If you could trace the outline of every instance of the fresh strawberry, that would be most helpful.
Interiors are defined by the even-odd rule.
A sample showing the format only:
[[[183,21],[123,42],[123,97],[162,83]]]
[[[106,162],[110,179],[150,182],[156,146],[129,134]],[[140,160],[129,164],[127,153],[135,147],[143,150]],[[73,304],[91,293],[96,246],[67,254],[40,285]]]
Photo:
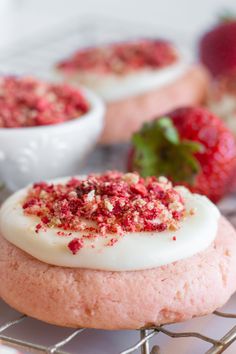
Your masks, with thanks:
[[[229,18],[228,20],[220,23],[214,27],[201,38],[199,46],[199,52],[200,58],[203,64],[209,69],[213,76],[226,73],[236,68],[236,18]]]
[[[132,141],[133,147],[130,153],[128,164],[130,170],[138,171],[144,177],[153,175],[158,176],[163,175],[169,178],[176,184],[181,184],[186,186],[191,190],[198,193],[207,195],[212,201],[216,202],[221,198],[229,191],[230,183],[236,171],[236,143],[233,135],[220,119],[205,109],[198,107],[190,107],[188,108],[181,108],[168,114],[164,117],[160,117],[149,123],[145,123],[141,130],[133,135]]]

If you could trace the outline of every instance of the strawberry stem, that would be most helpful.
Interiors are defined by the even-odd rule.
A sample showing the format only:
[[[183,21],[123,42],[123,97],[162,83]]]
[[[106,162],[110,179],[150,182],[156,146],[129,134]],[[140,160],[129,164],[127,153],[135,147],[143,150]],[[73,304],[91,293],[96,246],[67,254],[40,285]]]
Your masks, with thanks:
[[[228,9],[226,9],[220,13],[219,17],[219,21],[222,22],[228,22],[235,21],[236,19],[235,13]]]
[[[145,123],[140,131],[134,134],[132,140],[134,151],[132,169],[137,171],[144,177],[155,175],[156,176],[163,175],[171,179],[175,182],[184,182],[192,185],[196,176],[199,172],[201,167],[195,156],[195,154],[202,151],[203,147],[200,143],[188,140],[181,140],[177,130],[174,126],[171,119],[167,117],[162,117],[150,123]]]

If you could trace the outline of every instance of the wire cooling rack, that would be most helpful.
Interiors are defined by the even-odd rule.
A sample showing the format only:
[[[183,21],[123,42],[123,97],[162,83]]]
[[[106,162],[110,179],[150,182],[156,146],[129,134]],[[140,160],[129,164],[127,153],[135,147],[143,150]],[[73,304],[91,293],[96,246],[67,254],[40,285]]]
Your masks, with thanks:
[[[157,33],[157,29],[131,25],[126,23],[104,19],[88,19],[76,19],[65,24],[51,32],[42,34],[39,39],[35,38],[22,42],[15,43],[11,48],[7,48],[0,55],[0,74],[31,74],[46,78],[54,78],[53,66],[57,61],[71,53],[79,47],[90,44],[105,42],[142,36],[162,35],[163,31]],[[208,349],[196,353],[216,354],[224,352],[236,339],[236,314],[224,312],[215,311],[213,316],[223,320],[227,320],[231,323],[225,326],[225,333],[217,338],[201,333],[198,326],[197,331],[173,331],[171,326],[167,325],[136,331],[140,335],[129,345],[125,344],[119,353],[124,354],[134,353],[149,354],[164,354],[166,346],[160,348],[153,343],[153,338],[158,335],[154,342],[160,343],[160,335],[178,339],[182,338],[186,340],[195,338],[204,343],[208,343]],[[29,318],[20,314],[2,323],[1,320],[3,316],[1,312],[2,307],[7,313],[13,311],[0,301],[0,344],[11,346],[23,352],[39,354],[45,353],[64,354],[72,353],[67,348],[70,343],[75,342],[78,349],[84,335],[90,331],[86,329],[78,329],[63,336],[49,345],[39,344],[35,337],[24,339],[19,339],[17,333],[23,325],[23,331],[30,331],[26,324]],[[88,160],[90,165],[85,165],[81,173],[95,172],[107,169],[116,169],[123,170],[127,153],[127,145],[111,147],[101,147],[95,150]],[[236,214],[234,200],[222,204],[222,211],[236,224]],[[47,334],[53,333],[53,327],[42,323],[42,333],[37,333],[37,325],[38,321],[32,320],[31,329],[36,331],[36,338],[41,338]],[[164,31],[168,38],[174,38],[179,45],[186,46],[188,39],[174,30],[174,37],[171,31]],[[98,354],[96,340],[89,354]],[[177,343],[175,350],[168,351],[169,353],[181,354]],[[6,197],[7,192],[3,190],[0,197],[1,201]],[[83,350],[77,349],[75,353],[84,354]],[[108,354],[119,354],[113,350]],[[133,338],[134,331],[128,335]],[[189,350],[186,354],[193,354]]]
[[[213,315],[219,319],[227,319],[233,327],[225,326],[224,333],[218,339],[213,336],[202,333],[201,330],[193,331],[172,330],[171,326],[167,325],[138,330],[139,334],[139,339],[135,339],[133,343],[125,348],[118,352],[105,352],[111,354],[129,354],[133,353],[150,354],[165,354],[163,347],[160,349],[158,345],[150,343],[151,339],[161,334],[174,339],[187,338],[197,339],[208,344],[208,349],[196,353],[216,354],[223,353],[236,339],[236,313],[215,311]],[[19,314],[12,319],[0,325],[0,343],[6,345],[13,347],[21,351],[29,353],[40,354],[46,353],[51,354],[71,354],[65,347],[72,342],[76,342],[78,348],[83,334],[90,330],[84,328],[77,329],[69,333],[63,334],[62,338],[53,344],[47,345],[37,344],[37,340],[24,340],[17,338],[17,329],[19,325],[23,326],[29,318],[27,316]],[[89,165],[85,166],[83,172],[87,173],[92,170],[99,171],[103,169],[111,169],[115,168],[124,169],[124,162],[127,152],[128,146],[122,145],[113,147],[102,147],[98,148],[93,152],[88,160],[90,161]],[[236,226],[235,196],[232,196],[221,203],[221,210],[231,221]],[[94,341],[94,347],[89,354],[97,354],[96,347],[96,339],[92,338],[88,341]],[[1,200],[6,199],[7,191],[3,189],[1,193]],[[43,333],[50,333],[50,326],[45,324],[46,328],[43,328]],[[13,330],[14,335],[5,334],[9,329]],[[156,343],[159,343],[158,337],[154,339]],[[38,321],[33,320],[32,327]],[[85,353],[79,350],[75,353]],[[182,354],[179,350],[177,354]],[[40,333],[38,336],[43,336]]]
[[[162,354],[159,347],[155,344],[150,351],[149,340],[160,332],[171,338],[184,338],[188,337],[193,338],[197,338],[211,344],[211,348],[204,354],[219,354],[224,352],[236,339],[236,324],[232,329],[227,332],[223,337],[217,340],[215,339],[197,332],[175,332],[168,330],[168,326],[159,326],[147,329],[139,330],[140,334],[140,340],[135,344],[130,347],[123,350],[120,354],[129,354],[137,352],[140,348],[142,354]],[[4,335],[4,331],[11,327],[16,326],[27,318],[24,314],[13,320],[7,322],[0,327],[0,343],[10,346],[19,350],[25,350],[30,353],[41,354],[45,353],[52,354],[70,354],[62,349],[63,347],[76,338],[79,342],[79,335],[87,329],[82,328],[76,330],[58,342],[50,346],[45,346],[26,341],[19,340],[19,339]],[[221,317],[236,319],[236,314],[224,313],[215,310],[214,315]]]

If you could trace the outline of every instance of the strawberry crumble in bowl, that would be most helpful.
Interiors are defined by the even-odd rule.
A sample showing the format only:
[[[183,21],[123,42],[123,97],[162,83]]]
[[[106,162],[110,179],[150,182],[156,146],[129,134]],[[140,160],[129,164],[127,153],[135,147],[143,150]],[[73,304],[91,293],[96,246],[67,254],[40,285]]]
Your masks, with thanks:
[[[104,106],[100,99],[87,89],[78,89],[65,84],[51,84],[27,77],[23,78],[10,76],[0,78],[0,180],[6,184],[8,188],[15,190],[39,179],[52,178],[65,175],[77,173],[81,162],[96,142],[101,132],[103,126]]]
[[[208,83],[208,76],[203,68],[199,65],[190,63],[187,55],[178,50],[173,44],[164,40],[149,38],[103,45],[81,49],[68,58],[60,62],[57,66],[57,71],[66,82],[77,84],[82,84],[90,88],[98,94],[105,100],[107,108],[104,130],[101,139],[101,143],[108,144],[127,141],[133,132],[140,128],[143,122],[151,120],[156,115],[177,107],[183,105],[196,104],[201,102],[205,96]]]
[[[15,193],[5,201],[0,210],[0,296],[10,305],[21,312],[46,322],[62,326],[108,329],[135,329],[168,323],[181,321],[210,313],[224,304],[236,289],[235,279],[236,273],[236,232],[220,213],[217,207],[207,197],[192,193],[184,187],[174,187],[166,177],[152,177],[142,178],[136,173],[125,174],[115,171],[110,171],[99,175],[80,176],[47,182],[36,183]]]

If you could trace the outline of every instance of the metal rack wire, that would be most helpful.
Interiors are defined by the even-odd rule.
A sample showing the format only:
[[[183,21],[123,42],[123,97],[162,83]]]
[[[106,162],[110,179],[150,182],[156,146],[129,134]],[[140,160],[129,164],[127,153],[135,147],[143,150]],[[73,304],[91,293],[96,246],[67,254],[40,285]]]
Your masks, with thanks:
[[[236,314],[223,312],[219,311],[215,311],[213,314],[219,318],[235,319],[235,325],[219,339],[216,339],[198,332],[186,332],[169,330],[168,325],[146,328],[139,330],[140,339],[133,345],[123,350],[118,354],[127,354],[138,353],[138,351],[142,354],[163,354],[157,344],[150,348],[150,339],[161,333],[171,338],[177,339],[180,338],[196,338],[211,345],[209,349],[204,354],[219,354],[224,352],[236,339]],[[21,340],[5,334],[3,333],[8,329],[14,327],[25,321],[28,317],[24,315],[20,315],[20,316],[0,326],[0,344],[7,345],[14,348],[34,354],[71,354],[68,352],[63,350],[64,346],[76,339],[79,343],[79,335],[86,330],[85,328],[77,329],[54,344],[49,346],[45,346],[26,341]],[[222,206],[221,210],[226,217],[236,226],[236,211],[234,207],[226,207]],[[110,155],[110,160],[109,164],[113,167],[113,160],[112,156],[122,155],[124,152],[124,147],[118,151],[116,146],[116,153],[111,149],[109,153],[106,150],[106,154]],[[226,205],[233,205],[230,202]],[[97,156],[97,152],[92,154]],[[99,151],[103,155],[104,152]],[[4,198],[6,195],[6,190],[5,192]]]
[[[179,338],[188,337],[197,338],[210,344],[211,344],[211,348],[204,354],[219,354],[224,352],[236,339],[236,324],[232,329],[227,332],[223,337],[217,340],[197,332],[174,332],[167,329],[168,326],[159,326],[140,330],[140,340],[132,346],[119,353],[122,354],[129,354],[134,353],[139,349],[141,350],[141,354],[161,354],[160,349],[157,345],[154,345],[150,351],[149,340],[160,332],[171,338]],[[81,333],[87,329],[82,328],[76,330],[58,342],[51,346],[45,346],[26,341],[24,341],[8,336],[4,335],[4,331],[9,328],[17,325],[25,320],[28,316],[22,315],[19,317],[6,323],[0,327],[0,343],[17,349],[18,350],[23,350],[35,354],[70,354],[67,352],[63,351],[63,347],[75,338],[78,338]],[[236,319],[236,314],[225,313],[216,311],[214,313],[216,316]]]

